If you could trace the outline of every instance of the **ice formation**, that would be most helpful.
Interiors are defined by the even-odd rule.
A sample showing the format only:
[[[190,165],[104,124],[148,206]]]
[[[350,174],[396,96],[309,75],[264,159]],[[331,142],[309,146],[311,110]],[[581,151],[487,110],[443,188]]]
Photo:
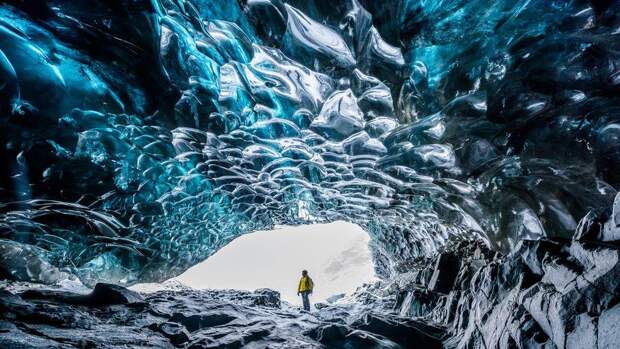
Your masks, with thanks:
[[[389,276],[399,262],[434,253],[451,237],[480,237],[497,250],[510,251],[519,240],[571,236],[579,220],[590,211],[610,206],[620,182],[620,22],[617,4],[611,1],[355,0],[258,0],[8,1],[0,4],[0,224],[0,255],[4,268],[15,279],[50,282],[72,274],[90,286],[101,280],[127,284],[161,280],[177,275],[242,234],[279,225],[346,220],[361,225],[370,234],[378,273]]]

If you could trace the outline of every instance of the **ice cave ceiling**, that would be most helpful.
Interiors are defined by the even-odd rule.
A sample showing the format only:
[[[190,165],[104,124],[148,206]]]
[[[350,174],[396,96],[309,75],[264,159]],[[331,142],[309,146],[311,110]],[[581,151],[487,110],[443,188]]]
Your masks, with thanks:
[[[378,271],[387,276],[399,262],[436,251],[450,236],[481,237],[497,249],[509,250],[522,238],[570,236],[580,218],[590,210],[609,206],[620,183],[620,11],[614,1],[364,0],[156,0],[36,1],[4,0],[0,6],[0,256],[18,279],[52,281],[72,273],[88,284],[101,280],[129,283],[164,279],[179,273],[207,257],[238,235],[280,224],[297,224],[345,219],[363,226],[370,233]]]

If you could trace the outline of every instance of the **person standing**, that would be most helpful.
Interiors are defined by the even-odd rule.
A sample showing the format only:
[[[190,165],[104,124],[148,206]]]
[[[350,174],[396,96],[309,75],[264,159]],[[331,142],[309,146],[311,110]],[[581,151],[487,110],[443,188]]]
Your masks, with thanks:
[[[310,311],[310,306],[309,295],[312,293],[314,285],[313,280],[309,276],[307,270],[302,270],[302,276],[299,282],[297,296],[301,295],[303,303],[303,307],[305,311]]]

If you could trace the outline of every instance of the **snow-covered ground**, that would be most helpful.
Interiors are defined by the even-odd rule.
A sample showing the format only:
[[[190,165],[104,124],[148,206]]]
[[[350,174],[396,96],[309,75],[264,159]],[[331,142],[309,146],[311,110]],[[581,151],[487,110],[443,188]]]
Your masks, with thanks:
[[[312,298],[313,302],[323,301],[330,296],[342,293],[350,293],[363,283],[376,280],[371,254],[368,247],[369,237],[358,225],[341,221],[327,224],[317,224],[301,226],[283,226],[271,231],[260,231],[242,236],[236,239],[205,261],[191,268],[181,275],[168,281],[168,285],[180,283],[193,288],[202,289],[228,289],[253,290],[259,288],[269,288],[280,291],[282,300],[299,305],[302,301],[296,295],[296,288],[302,270],[306,268],[316,284]],[[160,289],[159,285],[149,284],[140,284],[131,288],[145,292]]]

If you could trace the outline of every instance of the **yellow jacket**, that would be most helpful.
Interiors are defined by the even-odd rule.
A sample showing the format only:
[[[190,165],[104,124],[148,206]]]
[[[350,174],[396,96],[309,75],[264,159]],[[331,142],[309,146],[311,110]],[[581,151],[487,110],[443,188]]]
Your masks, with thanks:
[[[310,291],[310,293],[313,289],[314,284],[313,283],[312,279],[308,276],[304,276],[299,280],[298,292],[303,292]]]

